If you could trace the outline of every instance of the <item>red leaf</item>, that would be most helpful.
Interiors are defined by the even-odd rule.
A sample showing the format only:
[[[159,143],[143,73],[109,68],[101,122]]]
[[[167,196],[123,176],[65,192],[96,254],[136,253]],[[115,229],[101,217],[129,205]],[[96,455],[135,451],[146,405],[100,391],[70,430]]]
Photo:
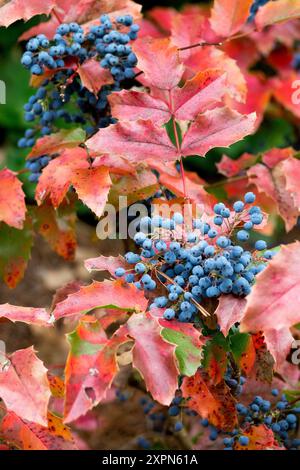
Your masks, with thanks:
[[[54,134],[47,136],[42,137],[37,140],[35,144],[27,158],[38,157],[45,154],[54,154],[59,153],[67,149],[78,147],[79,144],[84,142],[85,138],[85,133],[82,129],[78,128],[71,130],[62,130]]]
[[[279,23],[300,17],[300,3],[296,0],[278,0],[275,2],[270,2],[260,8],[257,13],[255,18],[255,22],[258,29],[261,30],[265,27],[272,24]]]
[[[175,88],[172,94],[173,112],[175,117],[180,120],[192,120],[196,118],[198,114],[208,110],[217,105],[223,98],[226,92],[226,74],[222,73],[219,69],[208,69],[200,72],[190,80],[186,81],[185,85],[181,88]]]
[[[257,280],[250,294],[247,298],[247,304],[241,324],[242,331],[257,332],[262,331],[264,335],[267,346],[277,363],[277,367],[281,365],[285,359],[290,349],[293,339],[289,329],[300,321],[299,305],[298,301],[300,293],[300,269],[298,260],[300,256],[300,243],[296,242],[286,246],[282,246],[280,252],[269,263],[265,270],[257,276]]]
[[[71,348],[66,364],[65,375],[66,379],[65,418],[65,422],[71,422],[84,415],[104,398],[118,370],[116,355],[118,347],[123,343],[128,341],[127,332],[123,332],[122,328],[115,333],[110,339],[107,338],[104,331],[99,323],[93,317],[85,317],[80,323],[75,331],[68,335]]]
[[[170,90],[178,85],[184,70],[184,66],[180,62],[178,51],[176,46],[172,44],[169,38],[158,39],[148,38],[143,38],[134,43],[133,48],[138,58],[138,68],[144,72],[144,77],[151,86],[164,90]],[[165,74],[161,72],[165,70]]]
[[[272,82],[272,91],[274,96],[279,103],[285,108],[298,118],[300,118],[299,93],[300,75],[295,72],[293,72],[290,76],[286,76],[282,78],[275,78]]]
[[[116,308],[128,311],[144,311],[148,302],[141,291],[138,290],[135,286],[118,281],[109,281],[105,280],[104,282],[98,282],[94,281],[91,285],[82,287],[75,293],[68,296],[67,299],[62,302],[58,303],[53,313],[56,319],[64,317],[71,316],[87,312],[96,308]]]
[[[1,434],[5,440],[12,446],[22,450],[77,450],[70,430],[63,424],[61,419],[52,413],[48,413],[48,427],[42,426],[38,424],[22,419],[13,412],[7,413],[2,421],[2,427]]]
[[[11,24],[18,20],[22,19],[28,21],[32,17],[36,15],[41,15],[43,14],[48,15],[56,4],[56,0],[49,0],[42,2],[38,0],[30,0],[30,2],[25,2],[22,0],[11,0],[4,3],[0,8],[0,26],[4,26],[7,27]]]
[[[234,160],[226,155],[223,155],[221,161],[218,163],[216,165],[218,169],[219,173],[229,178],[237,175],[243,170],[247,168],[252,166],[256,161],[257,157],[248,153],[244,153],[243,155],[238,158],[239,159]]]
[[[47,425],[47,408],[49,399],[51,395],[47,378],[47,371],[42,362],[35,354],[33,348],[29,348],[17,351],[9,357],[9,365],[3,368],[0,374],[0,395],[9,411],[13,411],[21,418],[43,425]]]
[[[255,425],[249,425],[242,431],[243,435],[249,437],[249,443],[247,446],[243,446],[238,443],[238,440],[234,445],[234,450],[284,450],[279,445],[274,435],[273,431],[263,424],[253,426]]]
[[[295,153],[294,149],[290,148],[278,149],[277,148],[269,151],[264,154],[262,159],[265,164],[270,168],[274,168],[277,164],[286,159],[290,157],[293,157]]]
[[[214,3],[211,15],[211,19],[210,22],[213,29],[217,34],[224,37],[228,37],[238,32],[241,28],[246,22],[249,16],[250,12],[250,8],[253,2],[252,0],[214,0]]]
[[[232,102],[232,107],[242,114],[248,114],[256,111],[257,117],[256,124],[256,128],[258,128],[262,121],[266,110],[272,96],[272,88],[270,85],[269,81],[264,80],[258,75],[246,73],[245,76],[247,84],[248,92],[247,97],[245,102]]]
[[[162,327],[160,326],[158,318],[153,318],[146,314],[136,314],[131,317],[127,323],[128,333],[135,341],[133,352],[133,365],[141,374],[145,381],[147,389],[151,394],[153,399],[164,405],[168,406],[174,397],[178,384],[178,371],[175,358],[175,346],[164,341],[160,335]]]
[[[185,175],[185,179],[189,200],[196,204],[204,213],[210,214],[215,201],[214,197],[212,195],[205,191],[204,186],[201,180],[197,180],[192,173],[186,172]],[[184,197],[184,190],[182,178],[178,172],[174,172],[174,175],[168,172],[164,171],[166,168],[162,166],[159,171],[159,179],[160,183],[171,191],[176,195],[180,197]]]
[[[56,306],[56,305],[64,300],[68,297],[68,295],[72,294],[76,292],[80,289],[81,285],[82,284],[78,281],[72,281],[70,282],[64,286],[56,290],[56,291],[52,300],[51,308],[51,312]]]
[[[226,337],[230,329],[235,323],[240,321],[243,317],[244,310],[246,305],[246,300],[242,298],[235,297],[230,295],[224,295],[220,297],[219,303],[217,309],[215,313],[218,319],[218,323],[223,334]]]
[[[4,221],[8,225],[9,225],[18,229],[22,228],[24,223],[26,210],[25,200],[25,196],[22,189],[22,184],[17,177],[15,173],[10,170],[6,168],[0,171],[0,221]]]
[[[215,68],[227,73],[226,92],[231,97],[240,102],[244,102],[247,95],[247,86],[245,78],[241,70],[236,61],[230,57],[222,50],[212,46],[207,47],[201,47],[193,50],[194,52],[188,55],[184,60],[184,62],[187,68],[186,76],[193,76],[199,72],[199,70],[205,70],[211,68]]]
[[[187,406],[197,412],[203,418],[207,418],[211,424],[226,431],[232,431],[237,423],[237,416],[235,407],[236,401],[232,396],[228,387],[223,381],[215,385],[210,385],[208,375],[200,371],[199,371],[192,377],[185,377],[181,388],[184,398],[188,399]]]
[[[83,86],[93,93],[97,94],[101,87],[104,85],[110,84],[114,82],[112,76],[108,70],[102,68],[99,63],[95,60],[91,59],[78,67],[77,72],[80,77],[81,82]]]
[[[13,322],[24,322],[29,324],[33,324],[46,327],[50,326],[49,321],[50,317],[46,310],[41,308],[22,307],[11,305],[7,303],[0,305],[0,316],[8,319]]]
[[[182,146],[182,155],[186,156],[195,154],[203,156],[211,149],[217,147],[226,147],[240,140],[247,135],[251,134],[254,130],[254,125],[256,118],[255,113],[248,115],[242,115],[235,111],[233,111],[228,108],[218,108],[200,115],[190,127],[183,139]]]
[[[171,114],[167,103],[159,99],[153,98],[149,94],[141,92],[122,90],[121,92],[112,94],[109,98],[112,110],[112,115],[116,118],[122,121],[135,121],[139,119],[154,121],[157,125],[161,125],[169,121]]]
[[[122,92],[112,94],[109,99],[112,107],[112,114],[121,121],[135,121],[139,119],[145,120],[149,119],[154,123],[161,125],[169,121],[172,116],[180,120],[192,120],[199,114],[211,108],[221,101],[226,91],[225,83],[226,81],[226,74],[222,75],[218,69],[210,69],[198,73],[195,77],[187,81],[182,88],[177,87],[172,90],[170,98],[168,102],[161,99],[155,98],[145,93],[140,92],[123,90]]]
[[[168,136],[165,130],[156,126],[150,121],[144,121],[140,120],[135,122],[129,122],[119,123],[110,126],[98,132],[86,142],[89,149],[99,153],[109,153],[117,155],[121,155],[127,158],[131,161],[144,161],[148,158],[159,158],[165,161],[170,160],[175,160],[180,157],[177,150],[173,145]]]
[[[287,192],[289,192],[294,202],[295,207],[300,211],[300,190],[299,186],[300,172],[300,162],[298,159],[290,157],[285,159],[280,165],[285,178]]]
[[[99,18],[101,14],[108,14],[113,17],[120,16],[127,14],[132,14],[135,19],[139,18],[140,14],[141,6],[130,0],[103,0],[100,2],[97,0],[78,0],[77,2],[70,4],[70,0],[56,0],[56,9],[62,21],[66,23],[75,22],[81,24],[92,19],[97,19],[97,24],[99,24]],[[57,28],[60,24],[55,15],[52,15],[50,20],[32,28],[21,36],[21,39],[27,39],[38,34],[45,34],[48,38],[52,38],[55,33]],[[88,27],[89,23],[83,25],[85,30]]]

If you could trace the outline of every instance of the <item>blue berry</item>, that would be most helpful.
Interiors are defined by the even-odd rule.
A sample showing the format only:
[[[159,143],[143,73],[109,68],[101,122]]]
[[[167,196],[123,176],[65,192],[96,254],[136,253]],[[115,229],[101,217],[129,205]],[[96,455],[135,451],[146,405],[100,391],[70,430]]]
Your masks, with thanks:
[[[254,193],[250,192],[249,192],[245,194],[244,199],[247,204],[250,204],[255,202],[256,197]]]

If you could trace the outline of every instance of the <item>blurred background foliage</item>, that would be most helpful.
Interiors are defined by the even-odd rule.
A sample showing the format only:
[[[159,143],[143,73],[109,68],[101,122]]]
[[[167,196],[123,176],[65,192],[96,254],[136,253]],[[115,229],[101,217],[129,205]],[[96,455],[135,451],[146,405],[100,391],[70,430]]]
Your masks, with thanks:
[[[17,141],[23,134],[27,126],[23,118],[23,106],[32,92],[29,83],[29,73],[20,63],[20,59],[25,42],[18,42],[18,37],[25,31],[35,24],[46,19],[42,16],[33,19],[26,23],[20,21],[7,28],[0,28],[0,79],[6,82],[6,105],[0,105],[0,167],[6,166],[13,170],[23,170],[25,158],[27,150],[17,148]],[[198,172],[200,176],[210,182],[221,178],[217,173],[215,164],[224,153],[233,158],[238,158],[243,152],[260,153],[274,147],[286,147],[290,145],[299,148],[297,134],[293,125],[287,120],[267,112],[263,122],[256,134],[248,137],[234,145],[229,149],[218,149],[210,151],[206,159],[190,157],[186,159],[185,165],[187,169]],[[179,8],[186,3],[182,0],[152,1],[143,1],[138,2],[143,4],[144,12],[156,6],[172,7]],[[22,179],[27,197],[31,199],[34,192],[34,185],[28,182],[25,174],[21,174],[20,178]],[[79,213],[91,221],[95,218],[89,216],[88,210],[79,205]],[[187,3],[209,3],[209,1],[191,1]]]

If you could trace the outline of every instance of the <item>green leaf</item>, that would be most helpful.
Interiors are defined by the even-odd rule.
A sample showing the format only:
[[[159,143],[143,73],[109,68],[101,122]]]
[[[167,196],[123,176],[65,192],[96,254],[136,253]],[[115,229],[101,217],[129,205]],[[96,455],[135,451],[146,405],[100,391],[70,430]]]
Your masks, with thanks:
[[[207,342],[204,348],[204,355],[202,364],[205,370],[209,375],[215,384],[219,383],[223,378],[227,368],[228,362],[227,353],[229,349],[226,339],[222,333],[218,332],[211,340]]]
[[[161,333],[162,337],[167,341],[177,346],[175,351],[176,357],[178,361],[180,372],[184,375],[189,376],[193,376],[196,372],[201,363],[202,354],[202,350],[194,345],[191,337],[181,332],[168,328],[164,328]]]
[[[252,370],[254,366],[256,358],[256,354],[255,349],[251,335],[247,333],[242,333],[238,332],[230,336],[230,344],[232,353],[235,361],[241,370],[242,370],[248,375]]]

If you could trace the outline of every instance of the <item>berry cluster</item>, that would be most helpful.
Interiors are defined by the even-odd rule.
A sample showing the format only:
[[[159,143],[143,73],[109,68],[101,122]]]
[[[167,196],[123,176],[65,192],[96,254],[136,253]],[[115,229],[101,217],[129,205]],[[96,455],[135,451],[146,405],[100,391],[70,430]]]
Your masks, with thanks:
[[[296,450],[300,445],[300,439],[291,437],[297,428],[298,422],[297,414],[300,412],[300,409],[290,405],[285,395],[282,395],[273,406],[269,400],[264,399],[260,396],[256,396],[248,407],[239,402],[236,406],[239,416],[239,421],[240,429],[232,432],[230,437],[225,437],[223,441],[226,449],[231,450],[237,440],[241,446],[247,446],[249,443],[249,437],[243,434],[243,429],[247,429],[250,425],[256,425],[263,424],[272,430],[279,444],[284,446],[287,449],[291,449]],[[273,389],[271,394],[275,397],[279,397],[279,390]]]
[[[196,315],[201,308],[201,302],[211,298],[216,298],[224,294],[233,294],[239,296],[245,296],[249,294],[257,274],[263,270],[267,261],[272,258],[273,252],[267,249],[266,242],[262,240],[256,241],[254,253],[246,250],[239,244],[249,240],[251,230],[263,222],[263,215],[260,208],[251,204],[255,201],[255,196],[252,192],[245,194],[244,201],[235,202],[232,211],[222,203],[216,204],[214,208],[215,216],[210,223],[197,219],[192,219],[192,230],[188,229],[181,213],[176,212],[170,220],[157,215],[142,218],[140,222],[140,231],[136,233],[134,240],[141,249],[141,254],[129,252],[125,255],[126,262],[134,267],[127,270],[122,267],[116,269],[115,276],[124,278],[126,282],[135,284],[137,288],[148,292],[155,291],[158,286],[164,285],[166,293],[155,298],[149,308],[165,308],[164,318],[170,320],[176,317],[179,321],[186,322],[194,321]]]
[[[254,0],[251,6],[249,18],[248,17],[248,22],[253,22],[258,11],[260,7],[264,6],[265,4],[269,2],[269,0]]]
[[[32,147],[38,137],[48,135],[55,132],[58,128],[73,125],[81,125],[89,136],[98,130],[116,122],[111,115],[108,99],[110,93],[121,90],[126,79],[131,79],[135,77],[134,69],[137,63],[137,59],[129,43],[137,37],[139,26],[133,23],[132,17],[128,15],[118,17],[115,22],[111,21],[108,15],[101,15],[99,25],[91,26],[89,32],[85,33],[78,23],[60,24],[51,42],[43,35],[39,35],[28,42],[25,52],[21,60],[22,64],[35,75],[41,75],[48,70],[53,70],[53,74],[48,78],[44,79],[34,95],[30,97],[24,108],[26,121],[34,123],[34,127],[27,130],[18,143],[20,148]],[[96,96],[82,85],[80,78],[76,72],[78,67],[90,59],[97,60],[102,67],[109,70],[113,78],[113,85],[103,85]],[[33,161],[29,161],[27,167],[31,172],[30,181],[37,181],[45,162],[45,155]],[[47,156],[49,160],[54,156]]]

